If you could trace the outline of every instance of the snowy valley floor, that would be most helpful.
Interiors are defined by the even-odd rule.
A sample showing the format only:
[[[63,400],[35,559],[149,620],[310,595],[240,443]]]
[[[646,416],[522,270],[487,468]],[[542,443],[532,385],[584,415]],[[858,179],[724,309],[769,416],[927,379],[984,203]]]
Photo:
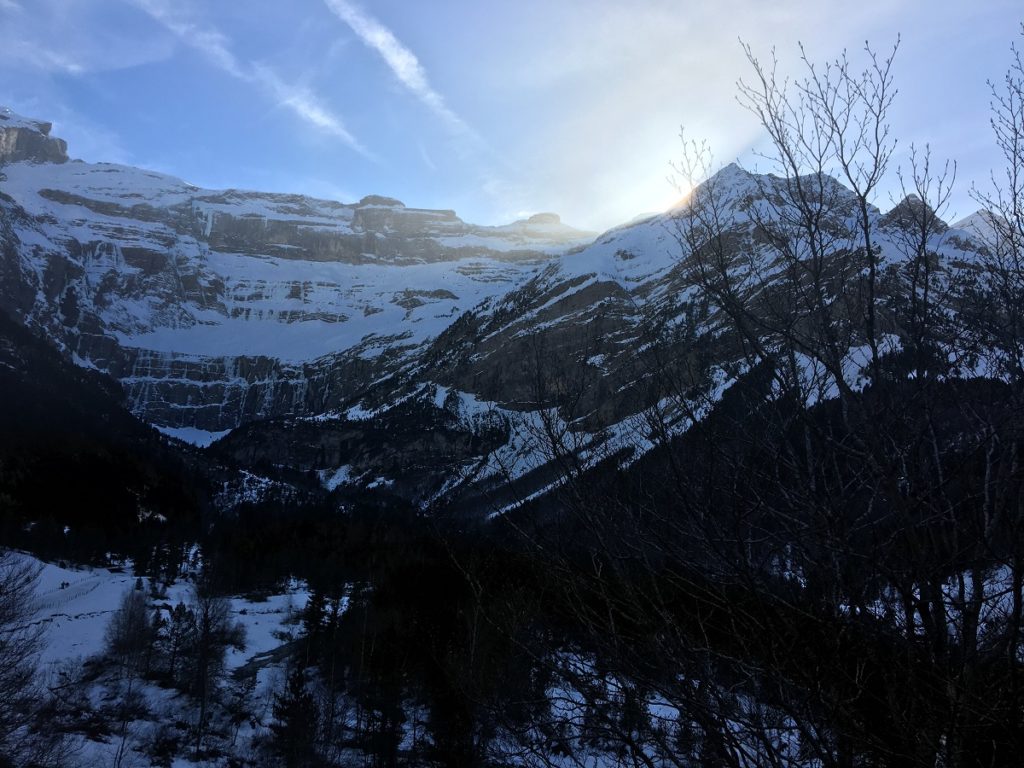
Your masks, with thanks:
[[[39,663],[43,679],[52,692],[72,684],[88,698],[94,712],[115,711],[124,686],[103,662],[108,627],[127,592],[137,588],[138,581],[129,564],[110,568],[89,568],[43,562],[22,554],[40,567],[32,623],[43,628],[43,645]],[[286,593],[255,597],[237,596],[229,598],[231,621],[240,623],[245,631],[245,650],[228,649],[225,658],[225,674],[221,686],[226,700],[245,698],[248,717],[231,722],[227,735],[231,752],[244,755],[255,738],[266,732],[275,692],[281,690],[286,654],[284,650],[294,636],[299,614],[309,596],[302,584],[294,581]],[[146,766],[159,764],[151,754],[143,754],[166,736],[167,725],[184,733],[196,718],[194,702],[187,694],[145,680],[134,682],[144,703],[126,729],[126,751],[118,757],[122,738],[115,725],[108,734],[73,733],[70,737],[68,766]],[[140,580],[151,609],[167,616],[177,603],[188,601],[194,586],[187,581],[179,581],[153,594],[147,579]],[[195,762],[176,756],[169,765],[225,764],[218,758]],[[210,732],[218,740],[216,723]]]

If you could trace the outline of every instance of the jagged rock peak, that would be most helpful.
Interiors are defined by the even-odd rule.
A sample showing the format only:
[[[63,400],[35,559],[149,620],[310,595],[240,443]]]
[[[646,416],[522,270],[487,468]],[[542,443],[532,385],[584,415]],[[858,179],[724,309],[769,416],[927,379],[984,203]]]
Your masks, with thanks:
[[[729,197],[751,191],[756,185],[756,175],[744,169],[734,162],[721,168],[697,185],[697,189],[706,187],[714,189],[720,195],[724,195]],[[686,194],[674,207],[674,209],[683,209],[689,204],[690,195]]]
[[[915,193],[908,194],[888,212],[882,217],[882,225],[900,227],[906,229],[916,230],[918,222],[928,220],[931,229],[937,233],[945,232],[949,226],[937,216],[932,208]]]
[[[724,179],[733,178],[744,178],[749,177],[753,174],[743,168],[736,162],[731,162],[724,166],[713,174],[712,178]]]
[[[720,187],[730,185],[744,185],[754,180],[758,175],[747,170],[742,167],[736,162],[732,162],[727,165],[722,167],[708,178],[707,182],[712,182]]]
[[[34,162],[49,162],[62,163],[68,160],[66,141],[49,136],[52,123],[23,117],[4,107],[0,107],[0,163],[27,161]]]

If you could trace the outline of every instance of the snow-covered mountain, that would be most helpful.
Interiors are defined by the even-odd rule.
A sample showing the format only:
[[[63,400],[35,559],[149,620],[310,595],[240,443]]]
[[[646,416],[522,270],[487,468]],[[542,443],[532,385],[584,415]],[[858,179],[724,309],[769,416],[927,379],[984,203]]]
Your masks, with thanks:
[[[350,205],[295,195],[199,189],[173,177],[124,166],[68,161],[62,141],[49,137],[49,125],[0,111],[0,305],[27,326],[39,329],[73,360],[118,378],[136,415],[170,433],[200,441],[226,434],[219,444],[243,463],[284,465],[319,474],[324,484],[383,488],[423,504],[462,485],[493,489],[515,478],[521,495],[537,494],[553,482],[531,433],[557,434],[569,453],[591,462],[608,455],[634,456],[652,443],[647,415],[653,410],[682,430],[689,416],[650,376],[664,361],[644,357],[654,351],[702,370],[704,395],[721,393],[743,367],[721,341],[719,322],[691,278],[682,230],[686,207],[631,222],[596,237],[565,225],[552,213],[500,227],[467,225],[451,211],[412,209],[391,198],[372,196]],[[728,166],[711,179],[749,291],[768,290],[777,280],[762,223],[780,215],[780,180]],[[937,227],[932,246],[951,260],[970,261],[980,248],[969,221],[961,231]],[[871,211],[880,234],[880,267],[897,260],[905,241],[899,218],[906,201],[887,214]],[[853,194],[826,178],[833,205],[827,227],[854,247]],[[849,371],[856,378],[858,349],[849,349]]]
[[[391,198],[370,196],[353,205],[296,196],[198,189],[176,178],[124,166],[67,161],[63,142],[48,137],[49,125],[2,112],[0,139],[3,160],[3,305],[28,324],[40,327],[81,364],[111,372],[127,388],[135,413],[159,426],[224,431],[252,419],[287,414],[314,414],[365,386],[397,355],[437,335],[455,317],[482,301],[512,290],[534,266],[593,237],[565,225],[551,213],[497,228],[468,225],[450,211],[412,209]],[[338,394],[308,391],[308,380],[326,375],[342,383]]]

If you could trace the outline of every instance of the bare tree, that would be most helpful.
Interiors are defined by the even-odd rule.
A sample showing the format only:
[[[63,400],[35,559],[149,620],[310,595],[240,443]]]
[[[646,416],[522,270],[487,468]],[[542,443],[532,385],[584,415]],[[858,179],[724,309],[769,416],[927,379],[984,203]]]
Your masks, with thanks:
[[[36,587],[41,568],[36,562],[18,553],[3,549],[0,553],[0,766],[62,765],[67,756],[64,741],[59,734],[47,728],[43,720],[47,698],[38,678],[37,662],[43,641],[43,627],[33,622]]]
[[[6,550],[0,553],[0,746],[7,754],[7,759],[13,764],[19,764],[24,749],[26,736],[38,706],[39,692],[36,686],[36,659],[40,649],[41,633],[38,627],[31,626],[32,610],[39,567],[26,558]]]
[[[1001,82],[990,82],[993,134],[1004,166],[992,175],[989,191],[973,188],[973,197],[984,207],[976,234],[986,243],[987,249],[969,289],[964,311],[970,320],[974,355],[983,373],[1006,384],[1009,400],[1006,414],[979,415],[978,428],[986,437],[984,459],[985,485],[983,491],[978,523],[988,535],[996,573],[1002,576],[1001,611],[991,618],[1003,622],[998,642],[1005,654],[1010,689],[1006,706],[1013,712],[1024,710],[1024,685],[1020,668],[1024,637],[1024,512],[1021,500],[1024,493],[1021,468],[1024,463],[1024,313],[1021,309],[1024,304],[1024,63],[1020,49],[1013,45],[1011,62]],[[1018,738],[1017,750],[1024,746]]]
[[[754,87],[741,84],[741,99],[759,117],[771,140],[777,177],[757,177],[757,199],[745,209],[755,226],[752,240],[736,242],[734,198],[705,185],[681,221],[680,240],[691,261],[691,275],[707,294],[750,367],[763,366],[772,382],[735,427],[766,436],[776,455],[756,503],[768,528],[745,527],[737,541],[760,541],[761,563],[786,563],[802,583],[801,598],[814,597],[821,627],[833,626],[837,640],[868,618],[876,631],[899,632],[913,663],[893,659],[881,673],[891,700],[883,707],[895,740],[866,731],[859,705],[869,687],[844,684],[815,698],[848,743],[924,763],[961,764],[978,749],[978,733],[985,731],[1004,748],[1020,735],[1012,725],[1017,704],[986,701],[990,653],[1005,642],[1019,649],[1019,632],[1002,633],[999,593],[1019,569],[1007,559],[1007,535],[1018,527],[1006,505],[1021,497],[1016,480],[1020,380],[980,395],[969,360],[980,349],[1012,364],[1011,339],[1021,305],[1010,284],[1014,278],[1011,194],[1002,193],[1003,224],[999,259],[969,269],[942,256],[946,228],[938,214],[947,203],[954,173],[948,163],[935,173],[928,152],[912,151],[909,172],[899,178],[912,193],[883,217],[870,199],[886,172],[893,147],[885,117],[892,99],[891,57],[881,60],[868,48],[868,67],[854,74],[844,57],[821,70],[804,59],[807,76],[793,85],[776,80],[774,65],[765,67],[746,49],[756,75]],[[1019,76],[1007,78],[1007,93],[996,99],[996,135],[1007,161],[1010,189],[1019,175],[1011,126],[1020,123]],[[819,756],[822,760],[851,760],[850,749],[834,739]],[[866,650],[835,643],[832,669]],[[728,549],[733,565],[763,572],[757,560]],[[977,282],[992,287],[974,307],[963,287]],[[825,398],[836,402],[834,418],[822,417]],[[751,430],[759,415],[778,429]],[[987,508],[1003,498],[1003,515]],[[880,611],[896,619],[874,624]],[[751,472],[745,459],[734,471]]]
[[[192,597],[191,608],[195,624],[191,657],[193,677],[193,692],[198,702],[198,714],[195,743],[195,755],[200,754],[207,727],[208,714],[211,697],[223,668],[225,653],[230,648],[245,649],[245,632],[242,623],[232,620],[230,602],[225,598],[214,594],[206,587],[197,587]]]
[[[124,687],[118,698],[119,745],[114,758],[115,768],[121,767],[126,755],[130,722],[139,712],[141,705],[136,684],[139,677],[147,672],[156,635],[151,618],[146,594],[140,583],[125,593],[119,608],[114,614],[107,628],[106,638],[107,652],[117,663]]]
[[[757,176],[732,168],[714,176],[706,146],[690,142],[679,170],[698,184],[676,220],[682,270],[695,291],[696,344],[714,350],[703,369],[655,364],[667,400],[649,412],[648,421],[660,444],[649,481],[627,484],[624,493],[573,467],[560,500],[576,536],[564,546],[546,540],[540,548],[561,588],[560,603],[585,634],[548,662],[561,686],[561,719],[621,747],[635,764],[711,762],[721,765],[958,765],[1006,762],[1020,743],[1020,445],[1021,401],[1019,258],[1022,169],[1008,171],[993,256],[970,265],[952,260],[942,217],[956,170],[913,148],[907,170],[890,169],[895,145],[886,118],[894,99],[893,59],[866,48],[864,69],[856,69],[845,55],[821,68],[803,56],[804,77],[787,83],[745,47],[755,78],[740,85],[740,99],[760,120],[771,143],[764,156],[775,175]],[[1011,167],[1024,155],[1020,58],[995,102],[997,139]],[[627,713],[634,709],[671,713],[672,727],[638,729]],[[895,173],[906,196],[885,215],[877,207],[879,191]],[[988,359],[996,380],[979,381],[977,359]],[[549,452],[556,457],[560,446],[551,430]]]
[[[1024,63],[1020,52],[1014,45],[1012,62],[1001,83],[989,83],[992,95],[992,124],[996,145],[1004,162],[1001,172],[993,172],[989,191],[973,188],[973,196],[983,207],[983,220],[978,223],[978,234],[988,245],[980,291],[985,302],[995,301],[1005,311],[1000,314],[986,313],[987,323],[984,317],[975,318],[980,331],[998,342],[998,357],[992,360],[992,373],[1019,382],[1024,380],[1024,321],[1019,310],[1021,300],[1024,296]]]
[[[155,634],[145,591],[137,587],[127,591],[123,597],[119,608],[113,615],[107,628],[106,639],[107,651],[125,670],[126,675],[138,676],[146,671],[145,667],[155,638]]]

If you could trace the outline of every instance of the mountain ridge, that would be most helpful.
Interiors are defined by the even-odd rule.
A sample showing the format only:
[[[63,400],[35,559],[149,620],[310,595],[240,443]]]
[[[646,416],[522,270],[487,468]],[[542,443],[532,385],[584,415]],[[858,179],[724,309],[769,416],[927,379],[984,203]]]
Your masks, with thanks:
[[[525,496],[547,487],[544,456],[530,455],[530,437],[555,425],[569,452],[587,464],[609,454],[638,455],[653,445],[641,422],[651,408],[684,430],[686,409],[650,383],[656,349],[702,363],[701,387],[717,396],[743,371],[693,279],[686,237],[694,194],[712,202],[740,258],[736,267],[754,290],[777,282],[764,231],[787,207],[785,180],[726,165],[675,208],[592,236],[565,226],[555,214],[540,214],[500,227],[475,227],[450,211],[409,208],[394,198],[371,194],[350,205],[289,194],[200,189],[169,176],[120,165],[48,162],[43,156],[6,163],[0,201],[0,306],[47,335],[73,362],[109,373],[121,383],[133,413],[169,434],[220,444],[242,463],[291,464],[330,483],[400,488],[403,496],[426,505],[457,487],[508,480],[525,483]],[[824,225],[856,249],[852,193],[831,177],[810,178],[830,201]],[[868,211],[880,230],[880,266],[898,261],[900,214],[913,211],[913,202],[903,201],[888,212]],[[951,258],[970,259],[980,248],[975,232],[941,227],[934,232],[934,247]],[[419,470],[406,471],[414,457],[387,434],[416,434],[436,436],[428,451],[435,457]],[[9,118],[17,131],[49,136],[43,122]],[[850,371],[856,371],[857,350],[850,350]]]

